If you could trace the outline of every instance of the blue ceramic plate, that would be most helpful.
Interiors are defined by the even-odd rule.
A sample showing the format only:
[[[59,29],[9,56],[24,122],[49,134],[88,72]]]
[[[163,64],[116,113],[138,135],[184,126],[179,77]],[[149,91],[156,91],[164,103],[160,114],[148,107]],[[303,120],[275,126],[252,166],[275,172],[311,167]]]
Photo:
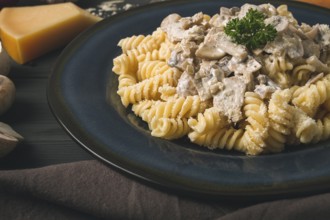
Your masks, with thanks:
[[[328,189],[330,185],[330,142],[325,142],[274,155],[265,155],[254,157],[220,150],[213,152],[190,143],[185,139],[174,141],[163,140],[151,136],[144,123],[128,110],[123,107],[117,94],[117,76],[111,72],[113,58],[120,54],[120,49],[116,45],[121,38],[138,34],[149,34],[159,26],[163,18],[171,13],[178,13],[184,16],[190,16],[200,11],[211,15],[217,13],[220,6],[240,6],[243,2],[236,0],[210,0],[198,1],[191,1],[175,1],[158,3],[135,9],[104,20],[85,32],[73,41],[62,53],[50,78],[48,89],[48,98],[51,109],[61,125],[80,145],[101,160],[133,175],[165,187],[172,190],[176,190],[193,195],[202,195],[215,197],[246,198],[262,198],[272,196],[300,195],[304,193],[312,193]],[[311,24],[329,22],[330,12],[328,10],[300,3],[272,1],[275,5],[286,3],[299,21]],[[250,1],[250,3],[261,4],[262,2]]]

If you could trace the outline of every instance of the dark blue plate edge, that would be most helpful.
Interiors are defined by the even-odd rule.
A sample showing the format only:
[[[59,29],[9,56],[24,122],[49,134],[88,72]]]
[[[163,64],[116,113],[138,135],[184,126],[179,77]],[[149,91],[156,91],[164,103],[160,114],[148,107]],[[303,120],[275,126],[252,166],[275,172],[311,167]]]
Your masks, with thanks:
[[[203,195],[209,197],[241,198],[255,199],[262,198],[272,198],[284,196],[294,196],[319,192],[323,192],[329,188],[330,177],[310,180],[302,183],[295,182],[291,183],[286,182],[284,185],[277,185],[275,190],[274,187],[259,188],[250,190],[242,189],[227,189],[212,191],[208,191],[204,189],[195,188],[191,185],[189,186],[193,188],[188,189],[184,186],[180,185],[176,182],[166,181],[160,177],[155,178],[155,174],[151,174],[128,166],[115,158],[108,159],[103,157],[101,152],[90,148],[91,145],[99,144],[85,138],[80,134],[84,134],[83,129],[78,126],[71,127],[74,122],[73,116],[63,101],[61,91],[50,88],[59,88],[60,76],[59,72],[62,67],[61,64],[70,56],[72,51],[82,43],[93,35],[93,33],[119,19],[124,18],[134,13],[138,13],[163,6],[179,4],[191,2],[202,2],[198,0],[182,0],[176,1],[172,1],[160,2],[147,5],[132,9],[129,11],[119,14],[100,22],[93,27],[83,32],[65,48],[57,60],[52,73],[49,78],[47,89],[47,98],[50,109],[58,122],[71,137],[81,146],[95,157],[109,165],[115,167],[124,172],[162,187],[181,192],[194,193],[197,195]],[[309,9],[319,10],[325,12],[329,12],[329,10],[324,8],[306,3],[296,2],[272,1],[272,4],[285,4],[290,5],[303,6]],[[249,1],[250,3],[259,4],[264,3],[263,1]]]

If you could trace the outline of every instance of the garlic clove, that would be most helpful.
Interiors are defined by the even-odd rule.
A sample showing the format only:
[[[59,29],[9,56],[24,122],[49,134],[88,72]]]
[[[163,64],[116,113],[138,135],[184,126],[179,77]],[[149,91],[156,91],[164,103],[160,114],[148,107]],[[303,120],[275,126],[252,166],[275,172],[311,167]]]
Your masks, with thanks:
[[[0,75],[0,115],[7,111],[10,108],[14,101],[16,92],[15,86],[13,82],[7,77],[3,75]]]
[[[15,148],[19,141],[17,138],[9,136],[3,135],[5,134],[0,133],[0,157],[4,157],[5,156],[9,153]]]
[[[6,124],[2,122],[0,122],[0,133],[5,134],[7,136],[13,137],[20,141],[24,139],[22,136],[12,129],[12,127],[7,124]]]
[[[5,156],[12,151],[23,138],[22,136],[12,129],[12,127],[7,124],[0,122],[0,157],[4,157]]]

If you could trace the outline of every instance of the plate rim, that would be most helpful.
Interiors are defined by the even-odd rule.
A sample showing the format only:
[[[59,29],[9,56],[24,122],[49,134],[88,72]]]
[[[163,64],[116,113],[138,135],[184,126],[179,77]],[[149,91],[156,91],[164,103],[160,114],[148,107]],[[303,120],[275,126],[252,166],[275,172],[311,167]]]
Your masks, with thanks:
[[[216,192],[206,192],[200,189],[186,189],[180,185],[160,182],[160,181],[140,172],[134,171],[124,166],[119,162],[115,162],[101,155],[85,143],[91,140],[86,140],[81,137],[78,137],[81,131],[78,127],[78,131],[71,128],[69,115],[58,110],[58,104],[65,106],[65,105],[61,99],[61,91],[54,92],[56,91],[50,88],[58,86],[60,74],[58,72],[60,67],[66,59],[72,55],[73,48],[79,47],[79,45],[86,40],[90,39],[95,32],[107,26],[116,21],[134,14],[142,12],[151,9],[172,5],[191,3],[204,2],[199,0],[181,0],[177,1],[173,0],[172,1],[158,2],[142,6],[126,11],[105,19],[82,33],[69,44],[65,48],[57,59],[52,72],[49,78],[46,91],[48,104],[55,118],[72,139],[95,157],[109,165],[138,178],[162,187],[168,189],[182,192],[183,191],[188,193],[192,192],[199,196],[202,195],[209,197],[214,197],[243,198],[254,199],[268,197],[274,197],[288,195],[301,195],[302,191],[310,192],[321,191],[325,190],[329,188],[327,185],[330,181],[330,175],[324,179],[318,179],[299,187],[278,187],[275,193],[270,190],[263,191],[259,194],[258,191],[246,191],[236,192],[225,190],[220,190]],[[287,2],[279,0],[271,3],[284,4],[298,6],[307,7],[311,10],[320,10],[329,13],[330,10],[314,5],[302,2]],[[253,3],[265,2],[257,0],[258,1],[249,1]],[[207,2],[218,2],[214,0],[207,0]],[[240,2],[235,0],[234,2]]]

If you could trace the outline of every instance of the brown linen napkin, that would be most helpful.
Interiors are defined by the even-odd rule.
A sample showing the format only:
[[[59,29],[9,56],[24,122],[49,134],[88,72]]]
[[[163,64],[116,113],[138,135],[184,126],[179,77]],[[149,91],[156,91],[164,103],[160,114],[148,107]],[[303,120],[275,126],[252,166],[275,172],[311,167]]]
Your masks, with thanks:
[[[300,199],[282,200],[264,203],[230,212],[242,206],[242,204],[230,204],[223,202],[198,200],[164,192],[132,179],[97,161],[91,160],[50,166],[41,168],[9,171],[0,171],[0,219],[22,219],[26,220],[53,219],[138,219],[174,219],[216,219],[220,220],[259,219],[310,219],[317,216],[317,219],[330,219],[330,194],[317,195]]]

